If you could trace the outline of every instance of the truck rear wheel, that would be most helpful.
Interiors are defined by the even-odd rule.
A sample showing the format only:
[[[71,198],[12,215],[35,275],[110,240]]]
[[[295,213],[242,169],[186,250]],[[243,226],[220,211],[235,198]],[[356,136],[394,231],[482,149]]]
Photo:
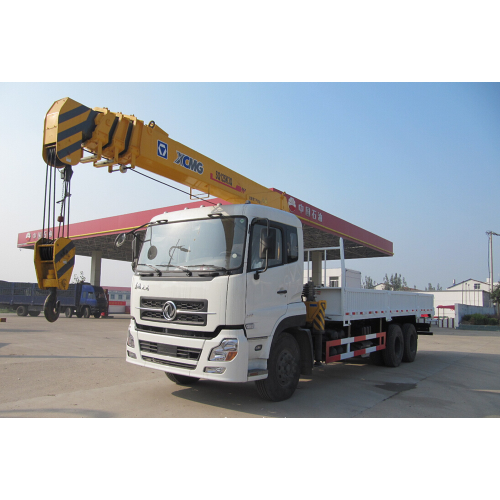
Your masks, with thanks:
[[[27,316],[28,314],[28,310],[27,306],[21,305],[17,307],[16,312],[18,316]]]
[[[261,398],[276,402],[285,400],[291,397],[296,390],[300,376],[300,352],[298,344],[294,337],[290,334],[285,332],[280,335],[276,342],[272,345],[268,362],[268,377],[263,380],[259,380],[255,382],[258,393]]]
[[[418,344],[418,337],[415,326],[408,323],[403,325],[402,332],[403,333],[404,345],[402,361],[405,362],[414,362],[417,352]]]
[[[402,360],[404,348],[404,341],[401,327],[397,324],[394,323],[389,326],[386,338],[386,348],[382,351],[385,365],[389,367],[396,367],[400,365]]]
[[[40,311],[29,311],[29,315],[33,317],[36,317],[40,315]]]
[[[82,311],[83,317],[86,318],[90,318],[91,312],[89,307],[85,306]]]
[[[165,372],[165,375],[172,381],[179,385],[183,385],[188,386],[192,385],[196,383],[200,380],[199,378],[182,375],[172,374],[174,373]]]
[[[65,317],[67,318],[71,318],[73,314],[73,309],[70,307],[66,307],[65,310]]]

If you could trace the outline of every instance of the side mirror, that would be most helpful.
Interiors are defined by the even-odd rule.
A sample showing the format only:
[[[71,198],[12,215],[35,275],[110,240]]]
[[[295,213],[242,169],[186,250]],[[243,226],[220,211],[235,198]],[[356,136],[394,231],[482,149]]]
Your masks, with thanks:
[[[276,259],[276,229],[269,228],[269,234],[266,233],[268,232],[267,228],[262,228],[260,235],[259,258],[264,259]]]
[[[115,248],[119,248],[125,243],[127,235],[126,233],[120,233],[116,238],[114,244]]]

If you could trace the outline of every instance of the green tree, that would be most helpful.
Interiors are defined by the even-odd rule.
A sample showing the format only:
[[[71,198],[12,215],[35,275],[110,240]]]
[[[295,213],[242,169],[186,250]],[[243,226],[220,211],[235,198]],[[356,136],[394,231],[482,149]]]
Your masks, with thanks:
[[[401,274],[396,273],[389,278],[387,274],[384,276],[384,290],[401,291],[405,291],[410,290],[405,279]]]
[[[392,289],[391,286],[387,273],[386,273],[384,277],[383,284],[383,290],[390,290]]]
[[[73,279],[73,283],[84,283],[86,280],[85,275],[84,277],[83,271],[80,271],[80,275],[78,276],[75,272]]]
[[[436,287],[434,287],[429,281],[427,288],[426,286],[425,291],[441,291],[442,289],[442,288],[438,282]]]
[[[375,284],[371,277],[370,276],[366,276],[364,277],[363,288],[368,289],[373,289],[375,288]]]
[[[498,284],[490,295],[490,297],[493,303],[496,304],[497,313],[497,317],[499,315],[500,297],[500,284]]]

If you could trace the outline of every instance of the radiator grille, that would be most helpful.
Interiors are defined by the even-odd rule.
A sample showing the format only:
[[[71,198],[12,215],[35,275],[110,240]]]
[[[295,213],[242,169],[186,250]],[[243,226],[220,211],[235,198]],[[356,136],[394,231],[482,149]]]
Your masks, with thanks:
[[[207,322],[207,314],[195,314],[198,312],[207,312],[208,308],[208,301],[204,300],[180,300],[164,298],[157,298],[141,297],[141,308],[149,308],[158,310],[141,310],[141,319],[152,321],[167,322],[163,314],[162,309],[163,305],[169,300],[175,303],[178,312],[174,320],[167,323],[172,324],[189,324],[201,326],[205,326]]]
[[[158,326],[154,326],[137,323],[137,329],[141,331],[163,335],[187,338],[200,339],[206,340],[215,338],[218,334],[218,332],[212,332],[189,330],[185,330],[169,328],[166,328]]]
[[[156,342],[142,341],[142,339],[139,343],[141,352],[145,352],[167,356],[186,359],[194,361],[198,361],[201,353],[201,349],[157,343]]]

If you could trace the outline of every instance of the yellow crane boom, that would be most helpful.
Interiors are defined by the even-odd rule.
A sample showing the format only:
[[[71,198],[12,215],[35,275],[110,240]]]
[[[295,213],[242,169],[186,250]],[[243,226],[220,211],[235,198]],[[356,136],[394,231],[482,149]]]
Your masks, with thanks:
[[[108,167],[108,171],[112,173],[114,165],[118,165],[123,173],[128,168],[139,167],[153,173],[170,179],[211,196],[219,197],[233,204],[244,203],[248,201],[288,211],[288,204],[285,196],[269,189],[226,167],[185,145],[170,138],[168,134],[153,122],[146,125],[134,116],[111,112],[106,108],[89,108],[69,98],[65,98],[55,102],[46,115],[44,131],[43,154],[45,162],[49,162],[48,150],[54,147],[57,158],[56,166],[73,165],[80,163],[92,163],[96,167]],[[82,146],[94,154],[84,159]]]
[[[72,173],[71,167],[81,163],[92,163],[94,167],[107,167],[108,172],[125,171],[138,167],[189,187],[191,195],[196,191],[223,199],[233,204],[250,202],[288,211],[289,207],[284,193],[273,191],[218,163],[204,155],[174,140],[152,121],[148,125],[134,116],[111,112],[106,108],[89,108],[69,98],[65,98],[55,102],[47,113],[45,118],[42,155],[47,165],[46,188],[45,198],[49,200],[47,225],[55,234],[55,203],[61,204],[61,215],[56,219],[63,228],[63,237],[55,238],[48,229],[48,237],[44,236],[35,243],[34,261],[39,288],[52,290],[44,306],[45,317],[52,322],[59,317],[59,305],[56,299],[56,290],[67,290],[74,266],[75,248],[68,234],[64,238],[65,203],[69,195],[69,183]],[[55,177],[51,167],[60,169],[66,186],[63,200],[55,201]],[[46,207],[44,207],[44,229],[46,220]],[[84,150],[91,152],[90,156],[84,156]]]

